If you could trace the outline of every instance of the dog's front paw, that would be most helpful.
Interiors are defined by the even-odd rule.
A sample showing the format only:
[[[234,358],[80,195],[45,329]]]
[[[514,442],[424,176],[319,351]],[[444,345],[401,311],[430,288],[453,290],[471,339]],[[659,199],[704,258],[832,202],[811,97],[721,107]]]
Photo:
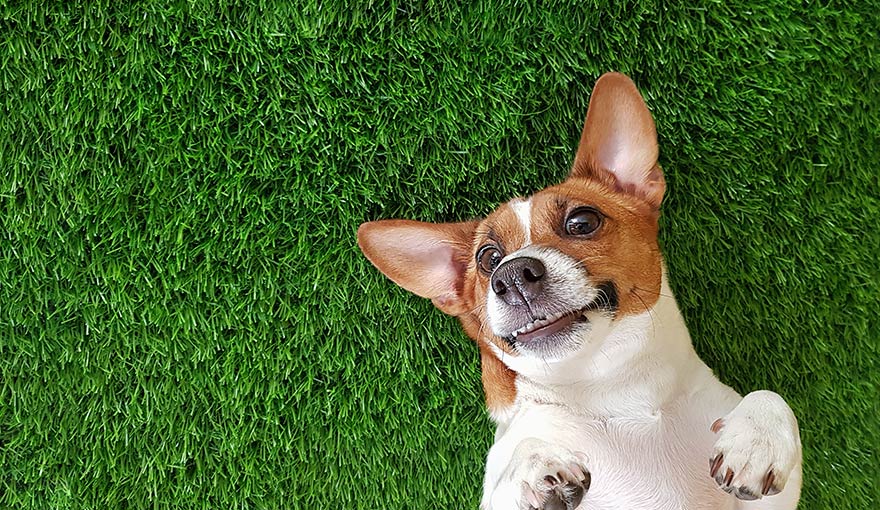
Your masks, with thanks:
[[[574,510],[580,503],[590,486],[591,478],[587,465],[587,459],[584,454],[557,447],[536,439],[526,439],[518,445],[511,461],[491,496],[490,508],[494,510]]]
[[[801,450],[797,421],[790,408],[779,395],[768,391],[758,391],[746,395],[736,408],[726,416],[715,421],[710,428],[719,435],[709,462],[710,475],[723,490],[743,500],[752,500],[779,493],[784,487],[794,467],[800,462]]]

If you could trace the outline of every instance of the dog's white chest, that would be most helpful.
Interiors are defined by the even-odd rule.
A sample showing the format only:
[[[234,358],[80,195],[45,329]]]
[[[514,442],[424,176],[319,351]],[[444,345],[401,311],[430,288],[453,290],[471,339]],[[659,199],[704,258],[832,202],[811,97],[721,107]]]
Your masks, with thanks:
[[[714,482],[706,475],[706,460],[699,455],[711,449],[712,438],[709,432],[696,430],[691,421],[703,421],[700,417],[690,416],[687,410],[675,408],[621,418],[591,418],[575,416],[567,409],[553,405],[525,404],[515,414],[509,427],[497,438],[487,461],[486,483],[497,485],[496,491],[505,492],[506,478],[512,474],[504,470],[511,465],[520,465],[525,469],[548,469],[547,465],[535,466],[531,464],[553,462],[553,450],[585,452],[592,480],[579,509],[632,509],[733,508],[731,501],[714,486]],[[553,435],[552,442],[534,443],[534,448],[524,447],[539,429]],[[566,460],[559,458],[560,465]]]

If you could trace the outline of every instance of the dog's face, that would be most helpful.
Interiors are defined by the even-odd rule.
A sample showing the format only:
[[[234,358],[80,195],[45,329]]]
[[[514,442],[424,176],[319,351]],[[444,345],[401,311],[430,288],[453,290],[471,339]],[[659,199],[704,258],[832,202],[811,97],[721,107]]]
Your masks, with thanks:
[[[403,220],[389,220],[365,223],[357,232],[360,249],[377,268],[402,287],[431,300],[440,310],[460,318],[468,334],[480,343],[513,356],[526,356],[548,360],[561,359],[595,342],[591,334],[597,321],[613,322],[624,316],[645,312],[656,302],[661,286],[661,258],[657,243],[657,221],[665,184],[657,160],[657,145],[653,120],[634,84],[622,74],[605,74],[595,86],[572,172],[566,181],[525,198],[517,198],[503,204],[483,220],[458,223],[432,224]]]

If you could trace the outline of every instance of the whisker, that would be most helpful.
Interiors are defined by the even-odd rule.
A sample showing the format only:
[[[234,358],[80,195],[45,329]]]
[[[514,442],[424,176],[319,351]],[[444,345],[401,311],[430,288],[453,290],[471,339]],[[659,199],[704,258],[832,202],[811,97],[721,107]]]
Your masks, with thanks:
[[[608,303],[610,302],[610,298],[607,293],[604,289],[600,287],[598,290],[599,296],[598,294],[597,298],[601,298],[601,301]]]
[[[653,310],[649,308],[645,302],[641,297],[638,292],[633,293],[642,304],[649,316],[651,320],[652,324],[652,333],[656,336],[656,326],[654,314]]]
[[[664,292],[658,291],[654,291],[636,286],[633,286],[634,289],[644,292],[669,298],[674,298],[674,296],[667,294],[662,293]]]
[[[480,321],[480,325],[477,334],[477,339],[482,338],[485,329],[488,324],[484,321]],[[487,307],[487,303],[483,303],[478,305],[466,313],[474,313],[478,311]],[[503,349],[499,349],[501,352],[501,361],[504,362],[504,356],[508,353]],[[510,346],[519,353],[518,348],[515,344]],[[498,336],[493,333],[492,336]]]
[[[597,260],[601,258],[600,256],[596,255],[589,255],[577,261],[578,264],[582,264],[585,262],[592,260]]]
[[[550,372],[551,367],[550,367],[549,363],[546,359],[542,357],[543,364],[545,365],[545,375],[548,375]]]
[[[477,339],[482,338],[484,330],[486,326],[486,322],[480,320],[480,324],[477,335]],[[504,362],[504,355],[507,353],[503,349],[499,349],[501,352],[501,361]],[[482,308],[485,308],[485,304],[476,307],[471,311],[472,313]],[[517,346],[513,346],[515,350]],[[496,336],[498,335],[493,335]]]
[[[485,308],[486,306],[485,304],[481,304],[470,310],[465,313],[474,313],[481,309],[481,308]]]
[[[634,284],[633,288],[637,290],[669,298],[675,297],[669,294],[666,294],[660,291],[654,291],[636,286]],[[593,260],[597,260],[602,257],[596,256],[588,256],[577,261],[578,265],[582,265],[586,262]]]

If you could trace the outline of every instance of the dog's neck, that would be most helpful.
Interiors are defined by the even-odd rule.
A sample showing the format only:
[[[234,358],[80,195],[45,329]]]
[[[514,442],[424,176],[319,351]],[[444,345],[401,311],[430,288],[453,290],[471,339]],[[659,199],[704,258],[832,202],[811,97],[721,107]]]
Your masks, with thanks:
[[[686,374],[694,375],[702,364],[694,350],[685,324],[664,274],[659,299],[651,309],[641,314],[622,318],[614,321],[606,320],[595,321],[590,340],[575,354],[558,361],[546,361],[523,357],[501,356],[504,363],[517,372],[517,398],[512,409],[501,413],[493,412],[493,417],[500,425],[522,404],[529,402],[566,406],[576,413],[598,418],[622,416],[654,415],[670,403],[674,396],[691,393],[684,387],[691,382],[685,379]]]

